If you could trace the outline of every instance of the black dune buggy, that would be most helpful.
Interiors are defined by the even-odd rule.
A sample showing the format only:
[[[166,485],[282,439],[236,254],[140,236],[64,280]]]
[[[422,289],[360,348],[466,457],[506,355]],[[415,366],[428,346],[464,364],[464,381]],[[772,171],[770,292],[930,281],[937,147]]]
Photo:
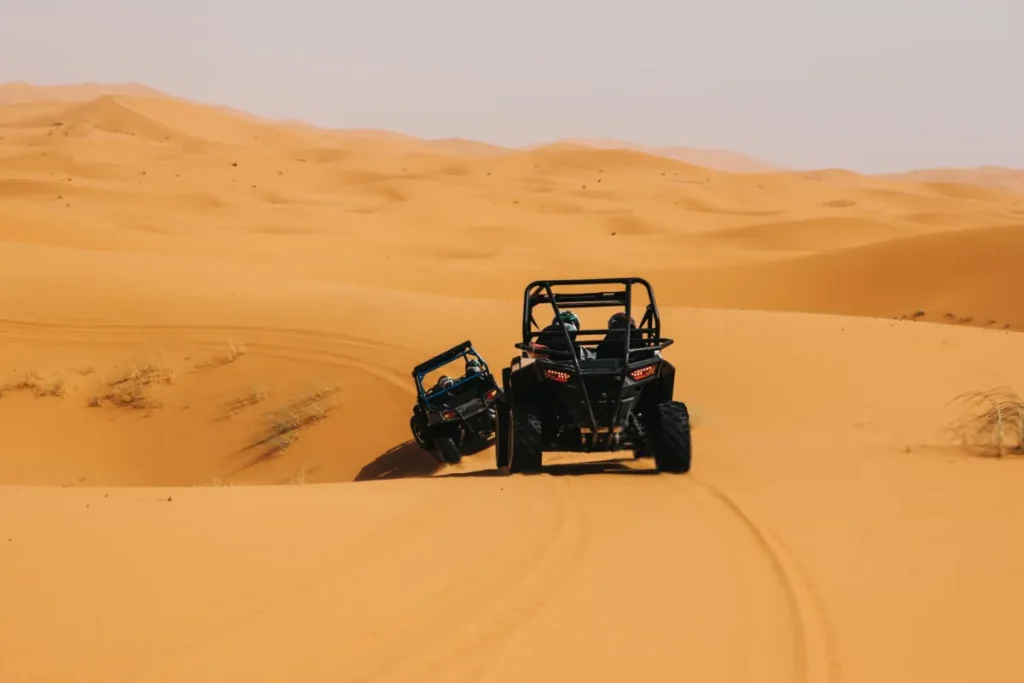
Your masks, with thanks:
[[[474,441],[483,445],[494,434],[496,415],[495,406],[502,393],[484,360],[467,340],[416,366],[412,372],[417,391],[417,399],[410,422],[410,428],[417,444],[425,450],[432,452],[444,462],[454,464],[460,462],[464,447]],[[454,376],[454,382],[448,387],[425,388],[422,381],[426,375],[461,359],[468,363],[474,359],[479,365],[478,372],[466,374],[460,369]]]
[[[496,458],[498,469],[508,468],[512,473],[540,471],[544,451],[579,452],[606,452],[631,449],[636,457],[653,457],[658,471],[688,473],[691,463],[691,433],[687,405],[673,399],[675,368],[660,355],[674,340],[661,337],[661,321],[651,284],[639,277],[594,279],[534,281],[525,288],[521,342],[515,345],[522,353],[501,371],[503,395],[499,404],[496,437]],[[626,314],[617,318],[622,327],[578,330],[558,322],[562,311],[598,307],[618,309]],[[639,288],[645,289],[648,302],[639,325],[634,324],[633,294]],[[533,316],[535,306],[551,307],[554,322],[542,330]],[[583,286],[587,291],[560,291]]]

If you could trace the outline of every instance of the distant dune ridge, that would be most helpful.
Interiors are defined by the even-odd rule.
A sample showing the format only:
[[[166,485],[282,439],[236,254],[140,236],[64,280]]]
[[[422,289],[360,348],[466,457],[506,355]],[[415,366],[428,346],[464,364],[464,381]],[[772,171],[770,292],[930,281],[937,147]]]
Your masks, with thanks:
[[[121,95],[145,97],[169,98],[166,93],[138,83],[90,83],[41,86],[19,81],[0,84],[0,105],[50,101],[69,102],[89,100],[106,95]]]
[[[747,173],[761,173],[787,170],[782,167],[732,151],[715,149],[697,149],[679,146],[669,146],[657,147],[637,144],[609,138],[570,138],[559,142],[598,149],[628,149],[653,155],[669,157],[692,165],[723,171]]]
[[[879,176],[880,178],[926,183],[940,183],[972,185],[1004,190],[1024,195],[1024,169],[1015,169],[993,166],[983,166],[971,168],[948,168],[924,169],[902,173],[886,174]]]
[[[431,140],[384,130],[333,130],[190,101],[137,84],[0,85],[0,581],[0,680],[270,681],[676,681],[786,683],[1024,681],[1016,625],[1024,608],[1023,496],[1024,330],[1019,261],[1024,249],[1024,192],[1013,169],[931,170],[875,177],[842,169],[792,170],[732,152],[568,138],[515,149],[462,138]],[[647,476],[652,465],[629,454],[546,454],[542,476],[495,476],[493,445],[448,468],[411,442],[412,366],[467,338],[497,371],[517,353],[523,287],[534,278],[641,275],[655,286],[676,389],[693,414],[694,470],[686,476]],[[585,321],[604,326],[609,312],[580,311]]]
[[[734,151],[721,149],[707,149],[679,146],[651,146],[610,138],[565,138],[559,140],[524,146],[525,150],[552,145],[565,145],[599,149],[626,149],[677,160],[692,165],[732,173],[758,173],[785,172],[791,169]],[[121,95],[169,100],[180,99],[157,89],[138,83],[100,83],[66,84],[42,86],[19,81],[0,84],[0,106],[27,103],[84,101],[107,95]],[[883,179],[976,185],[1024,194],[1024,169],[1013,169],[991,166],[970,168],[948,168],[922,169],[898,173],[875,174]],[[511,152],[515,149],[485,142],[457,138],[429,140],[434,149],[472,156],[485,156]],[[315,126],[302,121],[275,121],[229,106],[218,104],[202,104],[207,107],[245,119],[305,130],[316,130]],[[382,131],[375,133],[415,139],[410,136]],[[371,131],[350,131],[354,134],[367,133]]]

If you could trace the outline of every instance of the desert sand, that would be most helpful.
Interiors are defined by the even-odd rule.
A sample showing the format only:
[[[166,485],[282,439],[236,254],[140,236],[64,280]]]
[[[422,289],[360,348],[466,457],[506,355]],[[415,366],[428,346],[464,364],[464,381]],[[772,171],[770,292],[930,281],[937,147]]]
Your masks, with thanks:
[[[604,149],[566,140],[519,151],[469,140],[425,140],[383,131],[332,131],[180,100],[141,86],[44,88],[0,86],[0,456],[0,679],[6,682],[405,681],[1000,682],[1024,679],[1019,640],[1023,584],[1024,465],[1010,436],[1002,449],[952,428],[973,414],[957,396],[1004,386],[1024,390],[1024,311],[1020,304],[1020,256],[1024,251],[1024,193],[974,183],[866,176],[843,170],[730,172],[633,149]],[[694,466],[688,475],[657,475],[645,460],[549,454],[540,476],[498,476],[492,448],[445,467],[411,442],[412,365],[466,338],[498,369],[514,355],[523,288],[532,278],[646,276],[655,288],[677,373],[676,392],[694,414]],[[270,430],[278,411],[311,418],[283,436]]]

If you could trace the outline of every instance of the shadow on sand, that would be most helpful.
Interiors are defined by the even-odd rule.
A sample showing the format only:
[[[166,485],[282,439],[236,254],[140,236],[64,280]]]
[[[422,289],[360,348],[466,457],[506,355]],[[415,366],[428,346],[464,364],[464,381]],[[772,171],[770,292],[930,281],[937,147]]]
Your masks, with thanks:
[[[493,457],[489,460],[487,469],[464,471],[444,472],[445,466],[435,455],[419,447],[414,440],[409,440],[387,450],[361,469],[354,481],[362,481],[424,477],[467,478],[512,476],[506,471],[501,471],[494,467]],[[656,476],[660,474],[653,466],[653,462],[647,459],[639,460],[630,456],[584,462],[556,462],[545,464],[539,473],[555,476],[611,475]],[[464,458],[477,455],[493,445],[493,438],[486,442],[470,444],[463,451]],[[463,463],[473,466],[474,462],[463,459]],[[527,473],[514,476],[534,476]],[[605,454],[595,453],[596,458]]]
[[[626,458],[588,462],[556,463],[544,465],[539,473],[554,476],[615,475],[648,476],[656,476],[660,474],[656,469],[631,467],[626,463],[635,463],[634,458]],[[513,476],[494,468],[480,471],[444,473],[437,476],[454,478],[471,477],[490,477]],[[536,476],[531,474],[517,474],[516,476]]]
[[[445,466],[435,455],[420,448],[414,440],[409,440],[387,450],[361,469],[354,481],[362,481],[422,477],[431,477]],[[476,455],[490,447],[491,441],[468,446],[463,452],[464,457]]]
[[[441,469],[442,465],[432,454],[420,448],[414,440],[410,440],[387,450],[362,468],[355,478],[355,481],[363,481],[419,477],[429,477]]]

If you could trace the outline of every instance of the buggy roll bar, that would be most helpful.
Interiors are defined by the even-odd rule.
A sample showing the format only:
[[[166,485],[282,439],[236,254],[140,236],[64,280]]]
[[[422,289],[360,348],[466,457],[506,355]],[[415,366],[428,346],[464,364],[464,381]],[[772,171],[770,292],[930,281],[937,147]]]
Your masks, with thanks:
[[[415,366],[412,372],[412,376],[424,375],[439,367],[447,364],[456,359],[467,351],[473,350],[471,340],[466,340],[454,346]]]
[[[597,424],[593,409],[585,383],[583,380],[579,360],[576,353],[572,352],[572,357],[575,370],[575,377],[582,391],[587,408],[589,421],[594,434],[597,434]],[[544,288],[548,295],[555,312],[555,318],[559,318],[560,312],[557,300],[551,289],[551,282],[544,283]],[[560,325],[568,349],[573,349],[573,340],[569,337],[568,329],[565,325]],[[629,309],[629,304],[627,301],[627,316]],[[532,307],[529,309],[531,312],[530,318],[532,319]],[[626,347],[628,351],[628,340]]]
[[[555,310],[556,319],[562,306],[577,308],[608,307],[624,307],[627,315],[632,319],[632,285],[640,285],[646,290],[649,302],[640,323],[627,336],[638,334],[645,342],[642,350],[662,350],[673,343],[673,339],[661,337],[660,316],[652,286],[646,279],[638,277],[608,278],[541,280],[532,282],[524,289],[524,303],[522,327],[522,343],[515,344],[516,348],[526,351],[531,350],[531,343],[543,332],[533,316],[533,308],[542,304],[550,304]],[[558,286],[603,285],[620,283],[625,289],[612,291],[576,292],[553,292],[552,288]],[[580,339],[585,335],[606,335],[609,329],[582,329],[577,331],[574,344],[582,346],[598,345],[600,339]],[[633,353],[638,353],[642,349],[630,349],[627,344],[626,362]],[[549,354],[568,357],[569,352],[550,350]]]
[[[470,340],[466,340],[437,355],[432,358],[417,365],[411,373],[415,381],[419,397],[428,403],[473,380],[480,375],[465,377],[455,382],[452,386],[438,391],[429,397],[422,384],[422,378],[430,372],[446,365],[462,357],[472,355],[481,363],[481,375],[490,375],[490,369],[483,357],[474,349]]]
[[[534,307],[541,304],[551,304],[557,321],[561,311],[560,304],[577,308],[624,306],[627,320],[632,320],[632,289],[635,284],[641,286],[646,290],[649,302],[640,325],[631,330],[629,326],[623,329],[624,345],[622,360],[627,366],[632,353],[662,349],[672,344],[674,340],[660,337],[660,317],[652,286],[646,279],[638,277],[606,278],[543,280],[533,281],[525,288],[522,330],[523,341],[514,345],[519,349],[530,350],[532,338],[541,334],[541,329],[534,333],[530,325],[537,325],[532,313]],[[574,376],[586,403],[590,425],[596,439],[599,430],[591,401],[582,374],[579,358],[573,349],[575,345],[599,344],[601,340],[579,340],[579,334],[606,334],[609,330],[579,330],[575,341],[570,337],[566,326],[560,325],[569,352],[547,349],[548,354],[571,356],[575,371]],[[624,290],[556,294],[552,288],[558,286],[606,285],[619,284],[624,286]],[[623,371],[618,389],[616,403],[620,404],[628,373]],[[645,339],[644,345],[635,349],[631,348],[634,329]],[[617,411],[613,410],[610,414],[607,439],[612,439],[611,431]]]
[[[529,283],[524,290],[524,299],[522,329],[522,343],[529,343],[532,335],[531,324],[537,325],[532,313],[534,307],[541,304],[551,304],[556,311],[556,318],[561,306],[580,308],[622,306],[626,308],[627,315],[631,315],[632,285],[641,285],[646,291],[649,303],[640,328],[645,320],[648,324],[648,328],[654,331],[654,338],[660,340],[660,317],[653,288],[646,279],[638,277],[625,277],[623,278],[606,278],[539,280]],[[622,285],[626,288],[622,290],[587,292],[568,292],[554,293],[552,288],[566,286],[608,285],[609,284]],[[582,330],[577,334],[592,333],[602,333],[607,331]]]

